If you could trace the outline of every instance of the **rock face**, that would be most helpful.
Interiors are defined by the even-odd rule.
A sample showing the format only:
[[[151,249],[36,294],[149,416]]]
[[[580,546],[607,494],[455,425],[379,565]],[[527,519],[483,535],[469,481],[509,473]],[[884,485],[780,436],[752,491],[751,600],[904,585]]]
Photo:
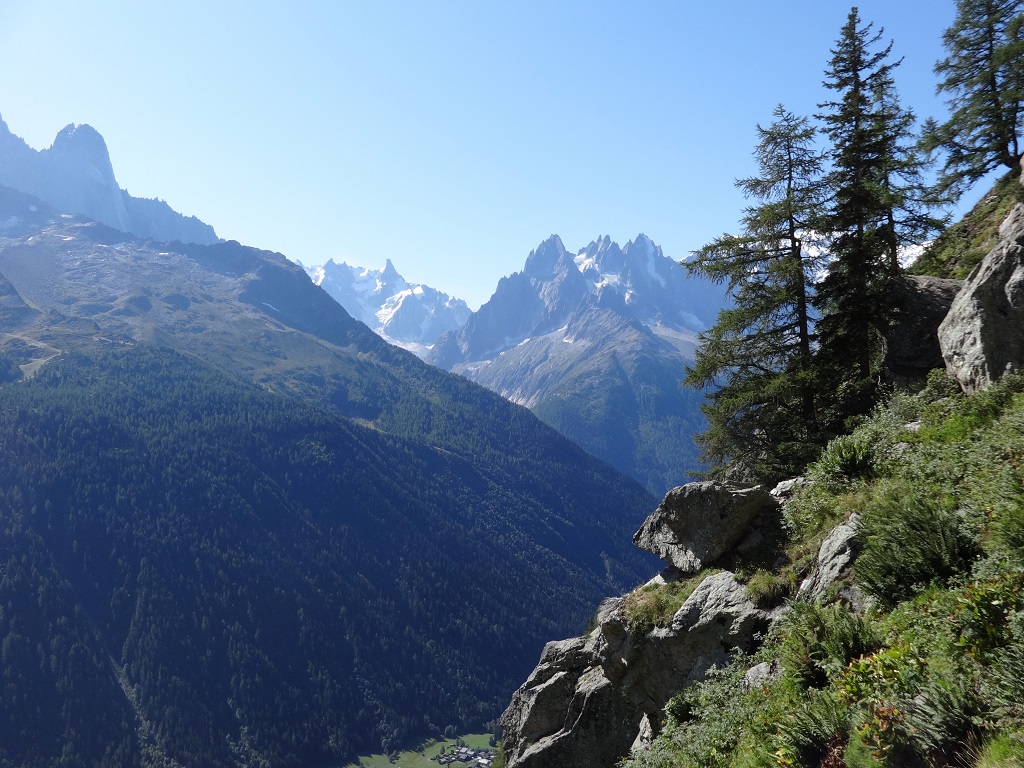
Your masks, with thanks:
[[[757,607],[732,573],[724,571],[705,577],[666,625],[645,631],[629,627],[625,610],[626,598],[607,599],[596,614],[596,628],[584,637],[547,644],[537,667],[516,693],[501,719],[508,768],[611,768],[632,749],[642,749],[657,733],[666,703],[690,684],[702,679],[713,665],[724,665],[735,647],[751,652],[758,636],[789,610],[786,606],[770,611]],[[715,526],[722,514],[732,532],[728,538],[741,544],[748,540],[759,513],[773,511],[806,480],[798,478],[780,483],[772,495],[758,488],[696,483],[672,490],[636,536],[672,564],[693,561],[692,538]],[[858,552],[857,535],[859,520],[854,516],[827,535],[809,576],[800,589],[801,599],[818,599],[849,569]],[[748,686],[758,686],[778,673],[777,663],[752,667],[745,676]],[[693,530],[679,525],[680,516],[693,520]],[[654,578],[649,584],[665,584],[664,575]]]
[[[1000,226],[1000,242],[970,274],[939,329],[939,339],[947,370],[957,380],[964,391],[971,392],[987,387],[1010,369],[1020,369],[1024,364],[1024,204],[1017,203]]]
[[[505,748],[508,768],[591,768],[613,765],[629,752],[636,739],[661,721],[663,707],[688,683],[701,679],[712,665],[727,662],[729,649],[749,647],[755,634],[767,629],[772,615],[752,604],[743,586],[727,571],[705,578],[675,614],[669,625],[639,636],[630,633],[622,609],[623,599],[606,600],[597,616],[598,627],[584,637],[547,644],[536,669],[515,694],[501,721],[505,736]]]
[[[825,538],[819,550],[814,570],[802,583],[798,593],[799,597],[817,600],[823,597],[828,590],[852,564],[860,550],[858,535],[860,524],[860,517],[854,513],[847,523],[838,526]]]
[[[897,310],[895,319],[886,337],[886,354],[884,367],[889,378],[896,380],[924,378],[930,370],[945,366],[938,336],[938,329],[963,285],[963,281],[926,276],[904,275],[893,281],[891,289]]]
[[[706,481],[687,484],[669,491],[660,505],[647,519],[634,536],[633,544],[660,557],[684,573],[695,573],[735,547],[749,534],[751,524],[760,514],[777,510],[780,501],[758,486],[745,486]]]
[[[10,132],[5,122],[0,118],[0,184],[37,197],[60,212],[84,215],[117,230],[160,241],[179,241],[189,243],[211,244],[219,242],[214,229],[193,216],[183,216],[161,200],[134,197],[118,186],[104,139],[95,129],[87,125],[69,125],[59,132],[51,147],[38,152]]]

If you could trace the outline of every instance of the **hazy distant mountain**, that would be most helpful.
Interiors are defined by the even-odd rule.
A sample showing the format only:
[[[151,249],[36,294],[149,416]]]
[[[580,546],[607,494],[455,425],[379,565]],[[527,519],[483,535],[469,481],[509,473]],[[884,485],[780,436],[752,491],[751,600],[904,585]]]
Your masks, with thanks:
[[[229,242],[207,245],[143,242],[90,220],[53,211],[42,201],[0,186],[0,675],[0,765],[73,765],[344,765],[355,751],[396,747],[410,737],[431,735],[448,726],[477,728],[498,715],[548,639],[579,633],[601,598],[646,580],[658,565],[630,545],[631,534],[656,502],[648,493],[539,421],[534,415],[476,384],[437,369],[379,339],[282,256]]]
[[[83,215],[119,230],[159,241],[177,241],[210,244],[218,241],[214,229],[193,216],[182,216],[160,200],[133,197],[118,186],[104,140],[96,130],[87,125],[69,125],[58,133],[51,147],[37,152],[9,131],[5,122],[0,118],[0,184],[34,195],[60,211]]]
[[[439,336],[464,324],[471,313],[466,303],[425,285],[407,283],[388,258],[384,269],[376,270],[350,266],[345,263],[337,264],[332,259],[322,266],[305,268],[313,281],[323,288],[355,318],[365,323],[388,341],[411,351],[422,357]]]
[[[691,437],[704,427],[699,408],[701,394],[680,387],[685,364],[692,360],[699,331],[713,324],[724,299],[723,289],[692,277],[648,238],[642,234],[622,248],[603,236],[573,256],[554,235],[529,254],[524,270],[502,279],[490,300],[474,313],[463,327],[440,338],[427,359],[477,382],[528,408],[588,450],[632,476],[656,494],[687,480],[689,472],[697,468],[697,450]]]

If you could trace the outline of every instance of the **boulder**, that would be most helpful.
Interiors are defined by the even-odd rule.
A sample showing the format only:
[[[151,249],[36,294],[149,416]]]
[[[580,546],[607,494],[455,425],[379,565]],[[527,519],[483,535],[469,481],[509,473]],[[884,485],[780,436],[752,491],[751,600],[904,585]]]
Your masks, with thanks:
[[[798,489],[809,484],[805,477],[800,476],[780,481],[770,492],[772,496],[781,502],[784,503],[792,497]]]
[[[765,685],[777,679],[781,676],[781,662],[777,659],[771,662],[762,662],[748,669],[744,676],[744,683],[747,689],[757,688]]]
[[[666,703],[689,683],[702,678],[713,664],[725,665],[733,648],[749,649],[756,635],[766,630],[773,615],[756,607],[731,573],[722,572],[706,577],[676,613],[668,625],[637,636],[629,631],[622,609],[624,599],[605,600],[597,614],[597,626],[586,637],[547,644],[536,669],[516,693],[501,719],[508,768],[611,768],[635,746],[646,744],[654,737]]]
[[[733,549],[749,534],[751,525],[760,514],[777,510],[780,502],[761,487],[704,481],[689,484],[672,489],[632,538],[635,545],[660,557],[672,566],[687,574],[695,573]]]
[[[852,564],[860,550],[858,535],[860,524],[860,517],[854,513],[848,521],[832,530],[820,546],[813,571],[801,584],[798,593],[798,597],[818,600],[825,596],[827,591],[843,574]]]
[[[894,381],[920,379],[926,376],[930,370],[945,367],[937,330],[963,286],[963,281],[926,276],[902,275],[892,281],[890,288],[896,313],[886,335],[886,354],[884,364],[887,378]]]
[[[1024,368],[1024,204],[1016,203],[999,228],[1000,242],[970,274],[939,328],[939,339],[947,370],[958,381],[964,392],[973,392],[988,386],[1009,370]]]

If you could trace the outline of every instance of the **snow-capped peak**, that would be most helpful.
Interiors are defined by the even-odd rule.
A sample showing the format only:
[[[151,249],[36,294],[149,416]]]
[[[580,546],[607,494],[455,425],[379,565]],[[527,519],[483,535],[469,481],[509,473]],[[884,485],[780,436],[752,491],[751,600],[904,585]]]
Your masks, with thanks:
[[[390,259],[379,269],[351,266],[344,262],[338,264],[331,259],[322,266],[305,268],[313,282],[323,288],[354,317],[363,322],[387,340],[423,356],[442,333],[457,328],[469,318],[470,311],[465,302],[421,284],[409,284],[399,273]]]

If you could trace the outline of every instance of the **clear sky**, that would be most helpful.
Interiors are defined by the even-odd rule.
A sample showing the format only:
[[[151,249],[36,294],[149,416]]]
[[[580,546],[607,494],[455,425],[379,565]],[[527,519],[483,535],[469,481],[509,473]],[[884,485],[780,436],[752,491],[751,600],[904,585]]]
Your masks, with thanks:
[[[522,268],[527,252],[554,232],[574,251],[603,233],[622,243],[643,231],[676,260],[735,225],[744,204],[732,180],[751,173],[755,123],[770,123],[773,107],[780,102],[798,114],[812,114],[823,99],[822,72],[851,4],[834,0],[407,0],[314,1],[213,0],[3,0],[0,9],[0,112],[12,131],[40,150],[68,123],[89,123],[104,135],[119,183],[135,196],[156,197],[213,225],[221,237],[281,252],[310,265],[333,259],[377,268],[389,257],[408,280],[431,284],[479,306],[501,277]],[[896,79],[903,101],[921,116],[946,114],[934,91],[933,64],[942,55],[941,34],[954,17],[954,0],[862,0],[859,12],[894,41],[894,55],[905,57]]]

